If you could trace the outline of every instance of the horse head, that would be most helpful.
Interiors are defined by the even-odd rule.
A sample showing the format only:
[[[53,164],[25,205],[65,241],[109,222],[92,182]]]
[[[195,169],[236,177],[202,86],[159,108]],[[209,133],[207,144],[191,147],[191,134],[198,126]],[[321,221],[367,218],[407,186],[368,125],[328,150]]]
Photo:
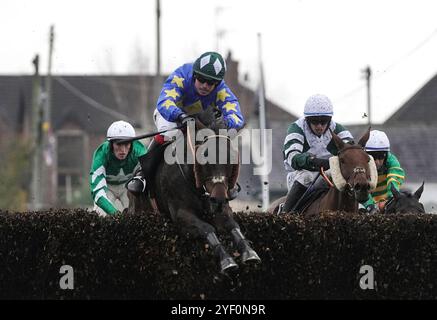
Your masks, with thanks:
[[[197,145],[195,149],[196,156],[193,170],[196,184],[196,188],[204,190],[204,196],[210,205],[210,210],[214,211],[221,210],[223,205],[229,202],[228,191],[235,187],[237,183],[240,167],[238,150],[232,146],[231,137],[223,132],[218,133],[208,129],[203,129],[209,131],[201,144]]]
[[[421,186],[412,194],[408,192],[400,192],[391,184],[391,190],[393,197],[385,204],[384,212],[388,214],[417,213],[415,214],[425,213],[425,210],[423,204],[419,202],[422,193],[424,189],[424,181]]]
[[[330,158],[330,167],[334,184],[339,191],[344,191],[358,202],[363,202],[367,200],[370,191],[376,187],[377,179],[377,170],[373,158],[366,153],[364,147],[369,137],[370,131],[370,127],[365,134],[361,138],[357,144],[347,144],[333,132],[332,133],[333,139],[339,151],[338,152],[337,156]]]

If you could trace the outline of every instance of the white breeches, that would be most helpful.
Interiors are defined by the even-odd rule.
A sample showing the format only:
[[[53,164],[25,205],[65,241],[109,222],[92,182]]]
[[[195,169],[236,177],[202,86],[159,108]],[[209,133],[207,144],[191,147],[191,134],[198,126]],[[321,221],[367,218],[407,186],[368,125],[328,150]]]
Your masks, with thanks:
[[[116,185],[114,185],[108,184],[108,189],[106,193],[107,197],[111,202],[113,204],[115,208],[121,212],[126,208],[128,208],[129,204],[129,200],[127,194],[127,189],[126,189],[124,184]],[[107,215],[104,211],[104,210],[99,207],[98,207],[96,203],[94,203],[94,210],[102,216],[107,216]]]
[[[287,176],[287,186],[288,190],[290,190],[294,182],[297,181],[301,184],[306,187],[309,187],[314,180],[317,176],[318,175],[318,171],[298,170],[300,171],[293,171],[288,173]],[[330,177],[330,170],[326,171],[325,170],[325,174]]]
[[[177,127],[177,123],[168,121],[161,115],[157,109],[155,109],[153,116],[154,122],[158,130],[158,131],[162,131],[170,129]],[[170,139],[177,136],[182,133],[176,129],[162,134],[163,135]]]

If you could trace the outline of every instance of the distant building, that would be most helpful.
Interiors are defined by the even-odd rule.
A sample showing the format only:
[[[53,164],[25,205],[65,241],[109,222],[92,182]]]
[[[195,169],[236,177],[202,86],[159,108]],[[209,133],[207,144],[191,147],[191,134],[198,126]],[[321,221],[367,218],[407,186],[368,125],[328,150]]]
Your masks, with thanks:
[[[91,200],[88,188],[88,178],[93,152],[98,145],[104,141],[108,126],[114,121],[122,119],[129,121],[137,128],[137,133],[155,131],[152,115],[156,105],[156,101],[166,76],[135,75],[117,76],[80,76],[54,75],[52,79],[52,102],[51,123],[55,139],[55,154],[51,155],[55,165],[51,166],[55,179],[49,181],[46,188],[56,195],[54,202],[45,201],[45,206],[60,206],[73,205],[81,202],[84,197]],[[7,139],[13,139],[19,136],[28,137],[32,136],[32,75],[2,75],[0,81],[0,153]],[[243,114],[252,127],[257,126],[256,115],[257,117],[256,93],[239,81],[238,64],[229,53],[227,59],[227,67],[226,82],[239,99]],[[269,100],[266,106],[269,117],[273,122],[279,119],[296,119]],[[249,184],[250,195],[255,194],[260,187],[260,178],[251,176],[251,170],[242,170],[240,178]],[[283,165],[274,167],[274,175],[279,176],[278,172],[283,169]],[[45,77],[41,77],[40,82],[44,86]]]

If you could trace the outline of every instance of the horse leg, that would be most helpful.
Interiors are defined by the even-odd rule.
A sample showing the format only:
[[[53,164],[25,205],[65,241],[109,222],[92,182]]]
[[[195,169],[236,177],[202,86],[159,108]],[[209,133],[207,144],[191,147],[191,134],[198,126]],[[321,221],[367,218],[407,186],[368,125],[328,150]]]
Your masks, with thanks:
[[[153,209],[150,203],[148,198],[145,194],[135,195],[129,191],[127,191],[127,196],[129,200],[129,205],[127,211],[130,214],[137,212],[144,211],[146,212],[153,211]]]
[[[215,228],[211,225],[205,222],[200,219],[194,214],[188,210],[180,208],[176,210],[170,209],[172,216],[176,218],[175,220],[185,227],[189,233],[195,236],[199,236],[205,239],[213,250],[214,254],[219,260],[221,271],[223,273],[230,271],[239,267],[234,260],[226,251],[224,247],[216,235]]]
[[[221,227],[231,232],[234,242],[241,256],[242,261],[244,264],[249,263],[257,263],[262,262],[255,250],[251,247],[249,242],[242,233],[238,224],[234,219],[232,210],[229,205],[226,205],[221,213],[215,215],[215,219],[216,225]]]

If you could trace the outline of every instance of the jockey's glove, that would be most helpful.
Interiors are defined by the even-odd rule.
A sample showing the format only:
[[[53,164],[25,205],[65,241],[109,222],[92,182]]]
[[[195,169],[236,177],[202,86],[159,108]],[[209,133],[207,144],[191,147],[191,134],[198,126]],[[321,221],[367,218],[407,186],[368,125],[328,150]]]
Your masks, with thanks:
[[[314,157],[310,157],[312,158],[309,158],[309,162],[311,166],[315,169],[324,168],[322,169],[327,170],[330,168],[329,161],[328,159],[323,159]]]
[[[190,121],[195,121],[195,118],[191,116],[184,113],[182,113],[178,118],[178,120],[177,121],[182,124],[185,125]]]
[[[378,205],[374,204],[368,205],[366,209],[368,213],[372,215],[373,214],[378,214],[380,211]]]

